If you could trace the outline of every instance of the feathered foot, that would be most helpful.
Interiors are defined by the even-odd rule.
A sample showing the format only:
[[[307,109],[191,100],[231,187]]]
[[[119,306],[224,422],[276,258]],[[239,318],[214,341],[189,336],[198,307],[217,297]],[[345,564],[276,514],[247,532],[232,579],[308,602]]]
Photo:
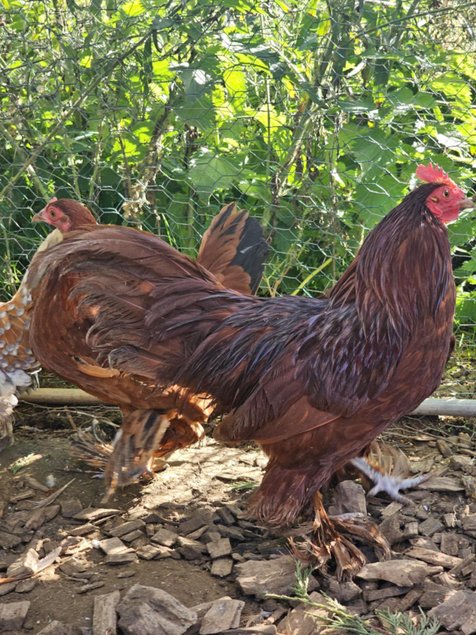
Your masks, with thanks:
[[[321,493],[317,492],[314,499],[315,521],[314,519],[312,537],[299,546],[290,538],[290,543],[295,556],[308,562],[314,557],[318,562],[318,567],[325,567],[330,560],[334,560],[336,567],[336,575],[339,580],[352,579],[366,563],[367,559],[360,549],[349,538],[344,535],[346,533],[374,546],[379,559],[387,559],[390,555],[390,548],[387,541],[374,524],[356,515],[347,514],[340,516],[329,516],[324,507]]]
[[[366,476],[374,486],[368,491],[368,495],[373,496],[380,492],[384,492],[388,494],[391,499],[403,503],[411,503],[411,500],[400,493],[400,491],[416,487],[430,477],[430,474],[424,474],[413,477],[407,477],[410,472],[408,459],[403,452],[385,444],[373,444],[371,449],[370,458],[358,457],[351,460],[351,464]]]

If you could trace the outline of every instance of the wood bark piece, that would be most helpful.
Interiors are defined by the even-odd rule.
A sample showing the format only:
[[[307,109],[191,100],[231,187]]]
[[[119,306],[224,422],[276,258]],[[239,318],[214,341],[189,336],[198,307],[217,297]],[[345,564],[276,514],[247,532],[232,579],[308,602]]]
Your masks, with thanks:
[[[444,602],[430,610],[429,615],[435,618],[449,630],[455,630],[459,628],[464,635],[473,635],[476,631],[476,593],[469,591],[452,591]]]
[[[116,537],[120,537],[124,535],[128,534],[136,530],[141,530],[145,528],[145,522],[139,519],[134,519],[136,520],[127,521],[115,527],[107,532],[111,536]]]
[[[117,625],[123,635],[182,635],[197,622],[197,615],[195,611],[189,609],[171,595],[159,589],[137,584],[132,586],[117,606],[117,612],[121,615]]]
[[[110,593],[95,596],[94,599],[93,620],[92,627],[93,635],[116,635],[117,619],[116,608],[120,599],[120,592],[117,590]]]
[[[442,566],[432,566],[420,561],[405,559],[400,560],[390,560],[383,562],[378,562],[365,565],[357,575],[357,577],[367,580],[383,580],[402,587],[412,587],[416,584],[419,584],[429,576],[442,571]]]
[[[291,595],[295,585],[295,579],[296,565],[295,560],[290,556],[284,555],[277,558],[269,560],[251,560],[234,565],[237,572],[237,582],[245,595],[254,595],[259,598],[263,598],[267,594]],[[310,579],[310,590],[316,589],[315,580],[312,576]]]
[[[456,567],[462,563],[464,559],[421,547],[413,547],[404,553],[406,556],[434,565],[439,565],[445,568],[450,569]]]

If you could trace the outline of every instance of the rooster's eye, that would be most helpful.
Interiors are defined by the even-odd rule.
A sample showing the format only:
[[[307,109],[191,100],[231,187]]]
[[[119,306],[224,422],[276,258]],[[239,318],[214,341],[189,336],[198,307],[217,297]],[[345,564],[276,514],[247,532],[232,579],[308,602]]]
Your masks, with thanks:
[[[448,190],[444,190],[443,195],[445,196],[443,197],[447,197],[449,196],[449,192]]]
[[[54,210],[50,210],[50,214],[51,218],[55,218],[56,216],[56,212]]]

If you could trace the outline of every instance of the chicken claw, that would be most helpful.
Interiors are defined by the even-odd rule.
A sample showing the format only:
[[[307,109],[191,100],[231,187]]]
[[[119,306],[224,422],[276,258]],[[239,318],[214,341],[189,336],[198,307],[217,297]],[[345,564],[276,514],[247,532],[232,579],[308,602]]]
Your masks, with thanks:
[[[424,474],[408,478],[396,475],[388,474],[371,465],[364,457],[356,457],[350,461],[352,465],[365,475],[375,485],[366,494],[370,496],[373,496],[380,492],[384,492],[388,494],[390,498],[396,501],[407,504],[413,501],[399,492],[402,490],[413,488],[430,478],[430,474]]]

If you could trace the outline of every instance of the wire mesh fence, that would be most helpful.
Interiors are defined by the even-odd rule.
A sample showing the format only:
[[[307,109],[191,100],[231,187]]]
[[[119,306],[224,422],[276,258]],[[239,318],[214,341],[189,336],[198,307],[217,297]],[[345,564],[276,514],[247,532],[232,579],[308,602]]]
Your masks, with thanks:
[[[77,198],[89,206],[103,223],[131,224],[159,234],[180,249],[193,254],[210,219],[224,203],[234,199],[262,222],[273,248],[261,288],[263,294],[289,293],[318,294],[334,283],[353,256],[367,231],[403,197],[412,181],[417,163],[436,161],[467,191],[474,189],[476,138],[475,82],[476,78],[476,3],[447,0],[337,0],[279,0],[169,1],[149,0],[0,0],[0,166],[1,292],[5,299],[15,289],[45,230],[29,221],[51,196]],[[476,258],[475,220],[468,214],[449,227],[458,292],[456,323],[458,350],[440,394],[471,397],[475,386]]]

